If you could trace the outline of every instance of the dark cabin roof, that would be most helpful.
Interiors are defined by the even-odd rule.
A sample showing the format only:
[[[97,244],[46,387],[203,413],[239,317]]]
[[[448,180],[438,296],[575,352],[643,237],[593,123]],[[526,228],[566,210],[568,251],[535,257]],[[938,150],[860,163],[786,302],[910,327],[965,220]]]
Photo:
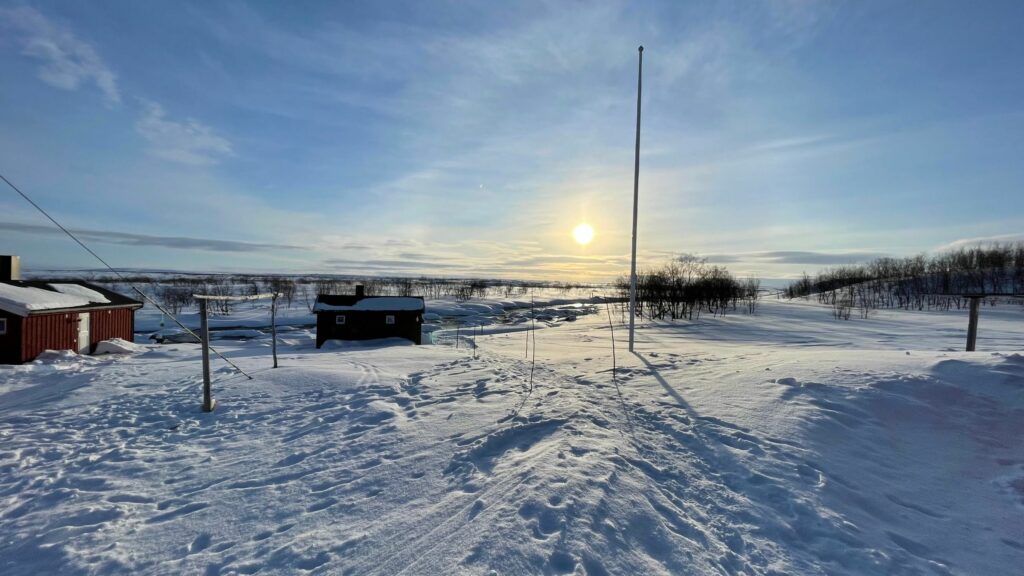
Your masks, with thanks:
[[[397,312],[409,311],[416,312],[423,312],[425,308],[423,297],[366,296],[348,295],[334,295],[322,294],[318,296],[313,309],[314,313],[342,311],[364,311]]]
[[[94,284],[78,280],[63,279],[51,280],[12,280],[0,281],[0,310],[20,316],[24,316],[62,312],[73,312],[130,307],[134,309],[141,308],[143,303]]]

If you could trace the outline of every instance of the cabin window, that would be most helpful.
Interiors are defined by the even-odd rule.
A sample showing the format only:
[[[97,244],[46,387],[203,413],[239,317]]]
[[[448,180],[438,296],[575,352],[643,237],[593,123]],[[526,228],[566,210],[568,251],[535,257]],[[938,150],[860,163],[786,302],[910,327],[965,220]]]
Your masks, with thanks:
[[[344,315],[337,315],[336,318],[336,324],[339,325],[344,325],[346,322],[346,316]]]
[[[7,331],[7,319],[5,318],[0,318],[0,335],[6,335]]]
[[[391,325],[395,324],[395,316],[393,315],[386,315],[386,324]]]

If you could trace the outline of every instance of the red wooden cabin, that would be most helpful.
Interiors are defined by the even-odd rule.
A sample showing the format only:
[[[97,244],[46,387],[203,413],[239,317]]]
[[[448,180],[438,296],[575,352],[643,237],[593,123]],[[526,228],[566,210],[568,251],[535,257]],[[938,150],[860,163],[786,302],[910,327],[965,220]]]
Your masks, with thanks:
[[[97,343],[107,339],[116,338],[132,341],[134,331],[134,311],[142,307],[142,303],[98,286],[77,280],[40,280],[24,281],[13,279],[0,279],[0,364],[18,364],[30,361],[46,350],[72,350],[83,354],[94,352]]]

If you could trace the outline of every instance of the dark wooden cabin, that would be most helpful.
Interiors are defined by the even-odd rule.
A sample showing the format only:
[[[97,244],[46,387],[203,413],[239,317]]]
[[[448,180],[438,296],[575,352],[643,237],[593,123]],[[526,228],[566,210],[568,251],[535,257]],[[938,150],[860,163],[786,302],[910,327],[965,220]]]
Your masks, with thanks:
[[[135,310],[142,307],[142,303],[98,286],[77,280],[40,280],[24,281],[17,279],[17,264],[4,266],[0,261],[0,271],[15,278],[0,278],[0,364],[18,364],[30,361],[46,350],[71,350],[81,353],[92,353],[99,342],[110,338],[133,339]]]
[[[335,339],[344,340],[363,340],[398,337],[407,339],[421,345],[421,331],[425,307],[423,297],[365,296],[362,286],[357,286],[355,295],[335,295],[319,294],[313,310],[317,317],[316,347],[320,348],[327,340]]]

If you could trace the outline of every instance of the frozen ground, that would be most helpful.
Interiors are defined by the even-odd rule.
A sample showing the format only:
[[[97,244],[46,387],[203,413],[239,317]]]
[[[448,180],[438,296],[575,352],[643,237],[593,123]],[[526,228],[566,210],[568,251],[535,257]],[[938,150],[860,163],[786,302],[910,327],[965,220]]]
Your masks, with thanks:
[[[962,313],[878,312],[869,320],[838,321],[816,304],[765,301],[757,314],[640,325],[636,355],[626,352],[625,329],[616,324],[618,370],[613,373],[607,316],[591,313],[572,322],[538,322],[532,390],[524,322],[489,328],[475,342],[442,330],[432,346],[334,346],[316,351],[309,330],[293,329],[283,337],[280,369],[271,370],[267,338],[220,342],[224,351],[256,377],[250,382],[215,363],[217,412],[201,414],[197,345],[144,346],[134,354],[84,358],[65,352],[22,367],[0,367],[0,573],[262,574],[1015,574],[1024,566],[1024,314],[1018,306],[983,310],[978,353],[961,353],[967,317]]]

